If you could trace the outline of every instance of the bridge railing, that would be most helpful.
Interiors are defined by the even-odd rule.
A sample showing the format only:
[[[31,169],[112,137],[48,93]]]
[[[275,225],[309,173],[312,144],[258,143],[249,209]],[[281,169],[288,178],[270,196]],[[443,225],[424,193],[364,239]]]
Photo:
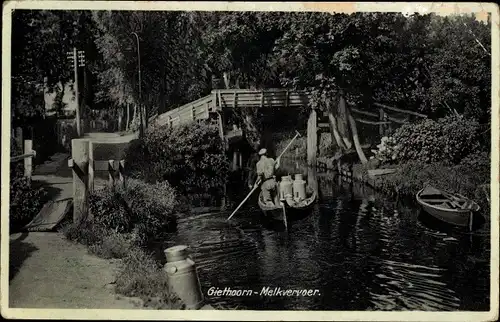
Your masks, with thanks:
[[[211,113],[219,113],[219,121],[222,122],[221,117],[221,112],[225,109],[230,109],[250,107],[266,108],[273,107],[287,107],[294,108],[308,106],[310,101],[310,94],[306,91],[295,91],[286,89],[275,88],[271,89],[260,90],[242,89],[221,89],[213,90],[211,94],[167,112],[159,115],[152,121],[159,125],[164,125],[175,126],[209,118]],[[399,125],[409,122],[416,117],[421,118],[426,118],[427,116],[423,114],[407,110],[400,109],[379,103],[372,103],[376,107],[372,110],[363,110],[351,107],[353,113],[356,121],[363,124],[379,126],[379,134],[383,136]],[[328,125],[321,123],[318,127],[328,127]],[[226,125],[221,125],[221,132],[225,132],[223,128]]]
[[[210,113],[219,112],[226,108],[249,107],[294,107],[307,106],[309,102],[309,97],[307,92],[299,91],[292,91],[285,89],[252,90],[246,89],[223,89],[219,90],[213,90],[211,94],[162,114],[158,115],[155,119],[151,121],[159,125],[165,125],[176,126],[182,124],[189,123],[197,120],[208,119]]]
[[[256,107],[296,107],[307,106],[309,103],[309,94],[304,91],[293,91],[285,89],[272,89],[260,90],[238,89],[226,89],[224,90],[216,90],[212,91],[212,95],[218,96],[217,105],[218,108]]]

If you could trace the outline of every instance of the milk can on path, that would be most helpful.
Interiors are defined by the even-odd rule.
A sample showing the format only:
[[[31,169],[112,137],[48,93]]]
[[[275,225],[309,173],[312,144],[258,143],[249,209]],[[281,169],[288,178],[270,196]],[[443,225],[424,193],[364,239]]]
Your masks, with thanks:
[[[202,307],[204,300],[194,261],[189,258],[187,246],[183,245],[171,247],[164,251],[167,261],[164,267],[164,270],[167,274],[167,281],[172,290],[181,300],[186,305],[186,309],[194,309],[196,310]]]

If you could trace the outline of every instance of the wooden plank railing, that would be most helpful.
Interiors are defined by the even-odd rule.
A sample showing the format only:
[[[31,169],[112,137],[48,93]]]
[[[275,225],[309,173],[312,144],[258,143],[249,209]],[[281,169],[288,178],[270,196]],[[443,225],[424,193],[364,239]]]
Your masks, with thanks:
[[[71,157],[68,161],[68,167],[73,171],[73,218],[74,222],[78,222],[90,216],[88,203],[90,194],[95,190],[95,172],[103,171],[108,173],[108,186],[113,189],[116,183],[121,187],[125,187],[126,182],[124,175],[125,160],[94,160],[94,151],[93,142],[87,139],[73,139],[72,144]]]
[[[285,89],[251,90],[246,89],[223,89],[219,90],[213,90],[211,94],[162,114],[151,120],[158,125],[169,125],[174,126],[195,121],[209,118],[209,113],[214,112],[221,111],[226,108],[251,107],[297,107],[304,106],[309,104],[309,95],[303,91],[292,91]]]
[[[151,121],[158,125],[164,125],[175,126],[209,118],[210,113],[216,112],[220,112],[224,109],[252,107],[288,107],[295,108],[309,105],[311,94],[306,91],[296,91],[279,88],[262,90],[240,89],[221,89],[213,90],[211,94],[167,112],[157,116]],[[392,123],[403,124],[409,122],[409,118],[398,118],[388,115],[388,111],[415,117],[426,118],[426,115],[412,111],[405,110],[389,106],[379,103],[373,103],[374,106],[378,107],[378,112],[367,111],[354,108],[350,108],[354,113],[376,118],[376,120],[355,117],[356,121],[364,124],[375,125],[379,125],[381,134],[385,133]]]
[[[12,157],[10,158],[10,162],[17,162],[23,160],[24,162],[24,177],[28,178],[28,180],[31,180],[33,169],[33,160],[36,156],[36,151],[32,150],[33,144],[32,140],[24,140],[24,154],[17,156]]]

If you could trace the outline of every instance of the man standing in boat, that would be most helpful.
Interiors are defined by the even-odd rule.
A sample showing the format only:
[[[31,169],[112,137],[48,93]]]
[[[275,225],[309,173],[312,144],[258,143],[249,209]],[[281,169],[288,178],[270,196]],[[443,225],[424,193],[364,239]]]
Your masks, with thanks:
[[[274,159],[267,156],[267,150],[264,148],[259,151],[260,160],[257,163],[256,167],[258,179],[254,185],[254,189],[258,185],[259,179],[262,184],[261,187],[263,198],[266,203],[274,204],[273,199],[276,189],[275,170],[279,168],[280,164],[279,158],[275,161]]]

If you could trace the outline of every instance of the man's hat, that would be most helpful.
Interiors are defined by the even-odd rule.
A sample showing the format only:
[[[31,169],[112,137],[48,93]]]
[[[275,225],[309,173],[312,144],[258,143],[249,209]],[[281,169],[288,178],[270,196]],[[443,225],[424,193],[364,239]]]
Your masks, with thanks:
[[[267,152],[268,151],[264,148],[262,149],[258,152],[259,156],[265,155]]]

